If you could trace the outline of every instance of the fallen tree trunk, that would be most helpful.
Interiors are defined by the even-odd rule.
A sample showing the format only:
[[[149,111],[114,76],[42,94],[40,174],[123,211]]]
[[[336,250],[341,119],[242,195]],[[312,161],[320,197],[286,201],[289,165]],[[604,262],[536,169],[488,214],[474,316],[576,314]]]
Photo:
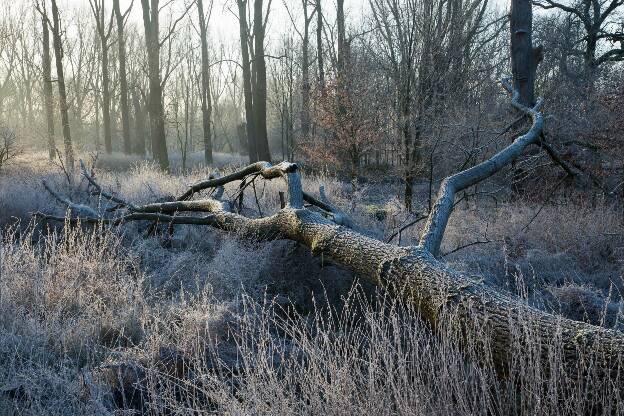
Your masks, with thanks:
[[[325,256],[353,271],[359,276],[387,289],[416,306],[422,318],[434,328],[441,324],[440,320],[449,316],[445,314],[450,309],[464,331],[476,325],[491,337],[486,344],[491,345],[494,362],[502,373],[509,362],[515,335],[527,330],[542,342],[543,350],[541,354],[545,368],[549,366],[549,343],[556,338],[560,341],[565,365],[573,371],[577,369],[581,370],[584,359],[593,355],[597,366],[596,371],[607,371],[610,376],[618,377],[619,371],[624,370],[624,334],[618,331],[606,329],[556,316],[529,306],[525,301],[501,292],[474,279],[450,269],[422,248],[393,246],[361,235],[345,227],[339,226],[317,214],[304,209],[286,209],[271,217],[260,219],[248,219],[232,213],[220,213],[216,218],[218,227],[227,230],[232,230],[232,225],[237,223],[236,230],[244,229],[246,234],[261,237],[287,238],[298,242],[310,248],[314,254]]]
[[[621,383],[624,366],[624,333],[563,318],[532,307],[523,300],[488,286],[477,280],[449,268],[434,257],[452,209],[455,192],[492,175],[520,154],[524,147],[535,142],[541,131],[541,116],[538,103],[530,112],[534,122],[529,132],[485,162],[451,177],[442,188],[418,247],[397,247],[366,236],[342,224],[349,223],[340,212],[329,203],[322,193],[320,200],[303,192],[300,175],[296,164],[285,162],[275,165],[265,162],[259,162],[226,176],[206,180],[192,186],[175,201],[137,206],[105,192],[92,175],[81,165],[83,174],[100,197],[116,203],[116,211],[121,212],[105,218],[56,194],[56,198],[74,212],[73,222],[99,222],[118,225],[128,221],[143,220],[172,224],[208,225],[256,239],[290,239],[310,248],[314,254],[325,256],[351,270],[362,278],[382,287],[416,307],[421,317],[435,329],[451,316],[461,334],[467,337],[479,327],[497,368],[502,375],[513,358],[514,345],[518,342],[518,334],[532,334],[538,346],[540,364],[548,371],[553,364],[551,347],[556,344],[566,371],[580,379],[592,372],[611,383]],[[267,179],[284,178],[288,185],[289,204],[271,217],[249,218],[234,212],[233,201],[223,201],[216,197],[198,200],[188,200],[196,193],[205,189],[217,189],[214,195],[222,195],[222,186],[233,181],[246,179],[251,175],[259,175]],[[304,208],[304,201],[314,205],[315,211]],[[187,216],[191,212],[203,212],[205,216]],[[66,218],[43,216],[43,218],[64,221]]]
[[[563,318],[532,307],[519,298],[506,294],[447,267],[423,247],[397,247],[363,235],[344,226],[338,225],[320,214],[304,208],[299,175],[295,165],[283,163],[274,167],[289,179],[289,205],[272,216],[254,219],[232,212],[232,204],[212,199],[158,203],[132,207],[132,212],[114,219],[84,217],[80,221],[121,223],[133,220],[159,221],[165,223],[207,225],[255,239],[290,239],[310,248],[315,255],[323,255],[351,270],[362,278],[387,289],[415,306],[423,319],[435,328],[441,324],[441,319],[447,319],[449,309],[462,333],[478,326],[490,338],[482,341],[491,347],[492,358],[502,374],[510,361],[514,337],[520,332],[528,331],[541,340],[541,358],[545,367],[549,367],[549,341],[559,339],[565,365],[571,371],[586,372],[587,357],[593,356],[594,370],[619,380],[619,372],[623,369],[624,347],[624,336],[621,332]],[[202,212],[210,214],[202,217],[179,215],[185,212]]]

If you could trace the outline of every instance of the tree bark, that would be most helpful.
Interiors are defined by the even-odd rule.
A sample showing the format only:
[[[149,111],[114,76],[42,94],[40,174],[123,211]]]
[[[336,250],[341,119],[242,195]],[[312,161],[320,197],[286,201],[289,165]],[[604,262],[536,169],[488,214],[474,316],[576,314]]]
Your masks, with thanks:
[[[165,130],[165,121],[161,80],[160,71],[160,50],[159,27],[159,0],[142,0],[143,19],[148,60],[149,96],[148,103],[151,143],[153,157],[157,162],[162,170],[169,171],[169,162]]]
[[[260,160],[270,161],[271,157],[269,148],[266,117],[267,109],[267,90],[266,69],[264,45],[265,32],[263,8],[263,0],[254,0],[254,76],[255,82],[253,96],[254,125],[256,132],[256,140],[258,156]]]
[[[536,65],[534,62],[534,53],[532,43],[532,0],[512,0],[511,5],[510,21],[511,51],[512,72],[514,88],[519,92],[519,103],[525,106],[533,106],[534,102],[534,85]]]
[[[65,82],[62,59],[63,57],[63,50],[61,34],[61,23],[56,0],[51,0],[51,4],[53,21],[53,25],[52,29],[57,75],[57,80],[59,95],[59,103],[64,142],[65,160],[65,168],[69,171],[73,171],[74,167],[74,155],[68,113],[68,106]]]
[[[249,161],[252,163],[258,161],[258,155],[254,116],[251,76],[251,64],[249,54],[249,48],[248,44],[249,36],[249,28],[247,20],[247,0],[237,0],[239,15],[239,28],[241,48],[244,99],[247,137]]]
[[[42,60],[43,80],[44,103],[46,115],[49,159],[51,160],[56,157],[56,152],[54,124],[53,90],[51,75],[51,59],[49,33],[48,18],[45,14],[42,17],[43,54]]]
[[[481,341],[491,347],[492,357],[500,374],[504,375],[512,357],[515,335],[525,331],[535,334],[535,341],[540,343],[540,358],[545,368],[550,368],[548,345],[554,339],[559,338],[563,352],[563,361],[568,371],[580,378],[584,376],[582,364],[591,354],[599,367],[593,369],[600,376],[617,380],[624,364],[624,333],[555,316],[527,305],[524,301],[496,290],[476,280],[453,270],[433,258],[430,253],[421,248],[392,246],[336,225],[318,214],[302,209],[286,209],[271,217],[259,219],[250,219],[222,210],[220,206],[213,205],[208,210],[213,214],[211,225],[232,232],[244,231],[244,235],[254,238],[288,238],[310,248],[315,255],[324,256],[353,271],[360,277],[385,288],[416,307],[422,318],[434,328],[440,326],[443,319],[454,319],[464,333],[479,328],[488,338]]]
[[[126,44],[124,30],[124,25],[125,15],[121,13],[119,0],[114,0],[113,3],[117,26],[119,65],[120,95],[120,104],[122,124],[124,154],[130,154],[132,151],[130,131],[130,112],[128,98],[128,85],[126,69]]]
[[[201,42],[202,77],[201,90],[202,119],[204,143],[204,156],[205,162],[208,166],[213,163],[213,155],[211,129],[212,103],[210,89],[210,78],[208,57],[207,34],[207,24],[203,7],[203,0],[196,0],[199,17],[199,22]]]
[[[402,121],[401,122],[401,127],[404,145],[405,173],[404,203],[407,211],[412,213],[413,205],[413,186],[415,178],[416,160],[414,160],[415,153],[414,149],[415,145],[411,127],[411,108],[412,104],[411,99],[411,90],[409,83],[405,87],[406,90],[401,93],[401,109],[400,109]]]

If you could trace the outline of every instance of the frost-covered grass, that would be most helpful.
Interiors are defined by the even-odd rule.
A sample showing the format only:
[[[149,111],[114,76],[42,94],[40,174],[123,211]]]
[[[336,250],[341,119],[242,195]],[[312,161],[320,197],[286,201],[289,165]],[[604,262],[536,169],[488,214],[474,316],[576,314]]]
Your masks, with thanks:
[[[557,340],[541,340],[552,344],[552,369],[538,368],[535,349],[524,347],[538,342],[518,327],[516,360],[506,378],[501,379],[489,363],[478,334],[461,344],[449,311],[449,328],[440,328],[435,335],[412,312],[365,285],[351,289],[356,277],[289,241],[250,242],[206,228],[178,226],[173,241],[143,237],[141,225],[133,224],[115,232],[96,228],[67,229],[58,224],[36,225],[29,220],[32,211],[64,212],[40,185],[43,179],[68,196],[86,202],[79,178],[69,187],[63,173],[39,154],[22,157],[0,175],[0,235],[0,414],[133,414],[131,409],[151,414],[225,413],[236,414],[576,414],[624,412],[621,385],[595,386],[592,378],[579,382],[558,368]],[[445,258],[453,267],[485,277],[489,283],[517,293],[527,300],[577,319],[620,328],[622,215],[606,204],[567,200],[540,206],[519,199],[497,205],[479,201],[459,204],[448,227],[443,253],[476,240],[492,241],[461,250]],[[351,186],[326,175],[304,175],[304,187],[314,193],[322,183],[331,199],[379,238],[385,238],[410,218],[397,199],[398,189],[373,183]],[[107,188],[138,204],[181,193],[189,183],[205,178],[212,170],[197,166],[185,174],[165,175],[144,162],[116,157],[114,163],[103,158],[96,176]],[[279,209],[278,190],[285,190],[285,184],[274,181],[256,185],[259,208],[265,216]],[[252,189],[245,196],[245,214],[260,215]],[[402,232],[401,244],[414,244],[419,225]],[[233,169],[233,157],[221,169]],[[226,189],[231,196],[238,185],[233,184]]]

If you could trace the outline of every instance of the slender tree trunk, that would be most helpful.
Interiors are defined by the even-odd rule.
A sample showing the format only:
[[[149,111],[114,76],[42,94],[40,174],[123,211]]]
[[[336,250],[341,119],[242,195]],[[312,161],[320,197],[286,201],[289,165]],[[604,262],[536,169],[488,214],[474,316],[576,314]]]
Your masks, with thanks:
[[[59,93],[59,102],[61,117],[62,128],[63,132],[65,153],[65,166],[68,171],[73,171],[74,167],[74,155],[68,113],[68,106],[63,67],[62,59],[63,57],[63,51],[61,35],[60,18],[56,0],[51,0],[53,23],[53,41],[55,52],[55,56],[57,75],[57,81]]]
[[[102,94],[102,105],[105,149],[108,154],[112,154],[112,137],[111,114],[111,99],[110,84],[109,61],[109,43],[110,33],[112,29],[112,20],[109,24],[107,29],[105,18],[105,8],[103,0],[90,0],[89,3],[92,9],[96,22],[96,27],[102,53],[101,62],[102,84],[101,82]]]
[[[310,133],[310,128],[311,124],[310,119],[310,99],[309,62],[309,45],[310,41],[309,34],[309,28],[312,17],[308,20],[308,12],[307,5],[304,3],[304,27],[302,41],[302,74],[301,97],[302,101],[301,120],[301,135],[304,143],[307,143]]]
[[[324,96],[325,90],[325,83],[324,60],[322,39],[323,21],[321,0],[317,0],[317,20],[316,33],[317,55],[318,72],[319,80],[319,85],[321,89],[321,92]]]
[[[158,163],[161,169],[169,171],[169,163],[166,139],[163,101],[161,81],[160,76],[160,52],[159,29],[159,0],[151,0],[151,8],[150,5],[150,0],[142,0],[143,18],[148,59],[149,96],[148,105],[151,142],[153,157]]]
[[[267,110],[267,91],[266,68],[264,46],[265,31],[264,27],[263,8],[263,0],[254,0],[254,51],[255,85],[253,97],[254,121],[256,132],[256,139],[258,155],[259,159],[265,161],[271,161],[271,157],[268,140],[266,116]]]
[[[50,161],[55,158],[55,144],[53,96],[53,90],[51,76],[51,59],[48,22],[46,14],[42,18],[43,50],[42,66],[43,72],[43,80],[44,102],[46,114],[48,147]]]
[[[338,31],[337,60],[337,88],[338,92],[337,96],[338,100],[337,113],[336,115],[338,122],[344,124],[346,121],[347,111],[345,103],[348,103],[349,99],[349,92],[347,70],[348,66],[346,62],[348,53],[347,52],[347,46],[345,27],[344,4],[344,0],[337,0],[337,16],[336,14]],[[337,140],[337,135],[334,131],[333,136],[334,140]]]
[[[95,118],[95,143],[96,151],[99,152],[101,148],[100,125],[100,96],[96,91],[94,98],[95,104],[94,108]]]
[[[126,69],[126,49],[124,29],[124,16],[121,12],[120,7],[119,0],[114,0],[113,4],[117,25],[119,65],[120,95],[120,104],[122,124],[124,152],[126,154],[130,154],[132,150],[131,146],[130,127],[130,112],[128,98],[128,85]]]
[[[247,21],[247,0],[237,0],[239,15],[239,25],[242,61],[243,83],[246,126],[248,149],[247,148],[250,162],[258,161],[258,154],[254,119],[253,102],[251,79],[251,64],[249,54],[249,48],[248,44],[249,34],[249,27]]]
[[[532,0],[512,0],[511,5],[510,23],[511,41],[511,56],[513,83],[513,87],[519,94],[519,103],[525,106],[532,106],[535,101],[534,92],[535,74],[538,61],[536,58],[536,52],[532,45]],[[511,187],[514,194],[522,193],[523,189],[522,183],[524,174],[522,170],[516,167],[516,161],[512,161],[512,168],[513,171]]]
[[[405,179],[404,202],[407,212],[412,212],[413,190],[413,185],[415,178],[415,173],[414,146],[415,148],[414,137],[412,136],[411,123],[411,99],[409,87],[406,87],[409,89],[403,92],[401,100],[401,108],[402,124],[401,129],[404,143],[405,159]]]
[[[145,138],[146,130],[146,126],[144,112],[141,102],[139,94],[135,87],[132,93],[134,110],[135,132],[135,138],[134,153],[139,154],[137,155],[145,156],[146,152],[146,142]]]
[[[337,55],[338,74],[339,78],[344,76],[345,65],[346,55],[346,36],[345,27],[344,4],[344,0],[337,0],[337,13],[336,17],[337,21],[338,37],[338,51]]]
[[[190,92],[189,83],[185,81],[185,88],[184,95],[185,93],[184,104],[184,112],[185,134],[183,148],[183,172],[187,171],[186,170],[188,151],[189,146],[190,128]]]
[[[290,160],[294,159],[294,147],[293,143],[294,131],[294,92],[291,84],[289,84],[288,105],[288,114],[287,123],[288,121],[287,130],[287,155]]]
[[[281,132],[280,138],[282,159],[286,161],[286,153],[285,138],[287,139],[285,128],[286,107],[286,103],[282,103],[280,114],[280,134]]]
[[[111,116],[110,111],[111,101],[109,72],[108,63],[109,65],[108,56],[108,43],[106,39],[102,37],[101,39],[102,57],[101,63],[102,77],[102,114],[104,137],[105,149],[106,153],[111,154],[112,152],[112,139]]]
[[[209,66],[208,57],[207,34],[207,24],[204,13],[203,4],[203,0],[196,0],[199,16],[199,20],[201,43],[202,76],[201,89],[202,120],[203,130],[205,163],[209,165],[213,163],[213,155],[211,129],[212,103],[211,100]]]

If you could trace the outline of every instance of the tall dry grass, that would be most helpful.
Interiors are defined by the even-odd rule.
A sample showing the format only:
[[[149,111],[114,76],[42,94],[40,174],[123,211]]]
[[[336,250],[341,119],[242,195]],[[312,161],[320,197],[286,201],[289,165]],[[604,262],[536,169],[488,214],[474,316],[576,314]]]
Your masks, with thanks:
[[[504,379],[495,371],[483,329],[474,327],[466,339],[454,323],[453,311],[448,311],[447,323],[433,333],[413,310],[380,292],[372,294],[357,286],[344,293],[345,303],[339,308],[322,301],[305,313],[298,312],[294,304],[241,291],[226,301],[213,297],[213,284],[205,281],[163,296],[136,266],[137,258],[120,244],[120,238],[110,232],[74,230],[50,237],[40,245],[31,244],[32,234],[17,240],[12,234],[4,235],[0,307],[3,328],[0,334],[2,409],[8,414],[113,414],[117,408],[149,414],[370,414],[508,415],[619,414],[624,410],[622,383],[620,377],[599,385],[589,358],[576,373],[561,367],[562,348],[557,339],[541,339],[521,326],[514,335],[514,359]],[[542,344],[548,345],[551,368],[542,367],[538,358]]]
[[[64,211],[40,186],[43,178],[62,192],[91,205],[78,178],[70,186],[60,171],[41,158],[34,161],[30,155],[0,176],[0,414],[355,414],[623,414],[622,379],[602,386],[589,370],[581,381],[559,365],[561,353],[557,340],[541,340],[523,328],[517,328],[514,356],[506,379],[496,374],[479,327],[468,340],[458,334],[452,315],[435,334],[410,309],[358,283],[354,276],[294,245],[284,241],[253,243],[206,228],[178,227],[172,244],[155,237],[144,239],[140,223],[118,230],[31,223],[29,213],[44,209],[62,215]],[[520,200],[493,206],[479,202],[459,205],[449,226],[444,251],[483,237],[485,228],[492,243],[474,246],[446,257],[454,267],[488,277],[489,283],[517,293],[529,301],[575,318],[621,328],[622,309],[618,234],[622,233],[621,217],[609,204],[570,203],[547,204],[536,217],[536,207]],[[346,184],[325,175],[305,176],[305,188],[314,191],[323,183],[333,201],[381,239],[411,217],[403,211],[392,187],[374,184]],[[107,189],[140,203],[180,193],[187,185],[209,174],[201,167],[183,174],[164,175],[150,165],[132,162],[124,172],[101,167],[96,174]],[[252,190],[245,197],[245,214],[253,216],[277,211],[277,192],[286,186],[276,181],[256,186],[257,204]],[[537,366],[538,345],[549,345],[551,368]],[[417,225],[402,234],[402,244],[413,244],[419,231]],[[229,196],[237,192],[235,183],[226,190]],[[581,371],[592,368],[589,360]]]

